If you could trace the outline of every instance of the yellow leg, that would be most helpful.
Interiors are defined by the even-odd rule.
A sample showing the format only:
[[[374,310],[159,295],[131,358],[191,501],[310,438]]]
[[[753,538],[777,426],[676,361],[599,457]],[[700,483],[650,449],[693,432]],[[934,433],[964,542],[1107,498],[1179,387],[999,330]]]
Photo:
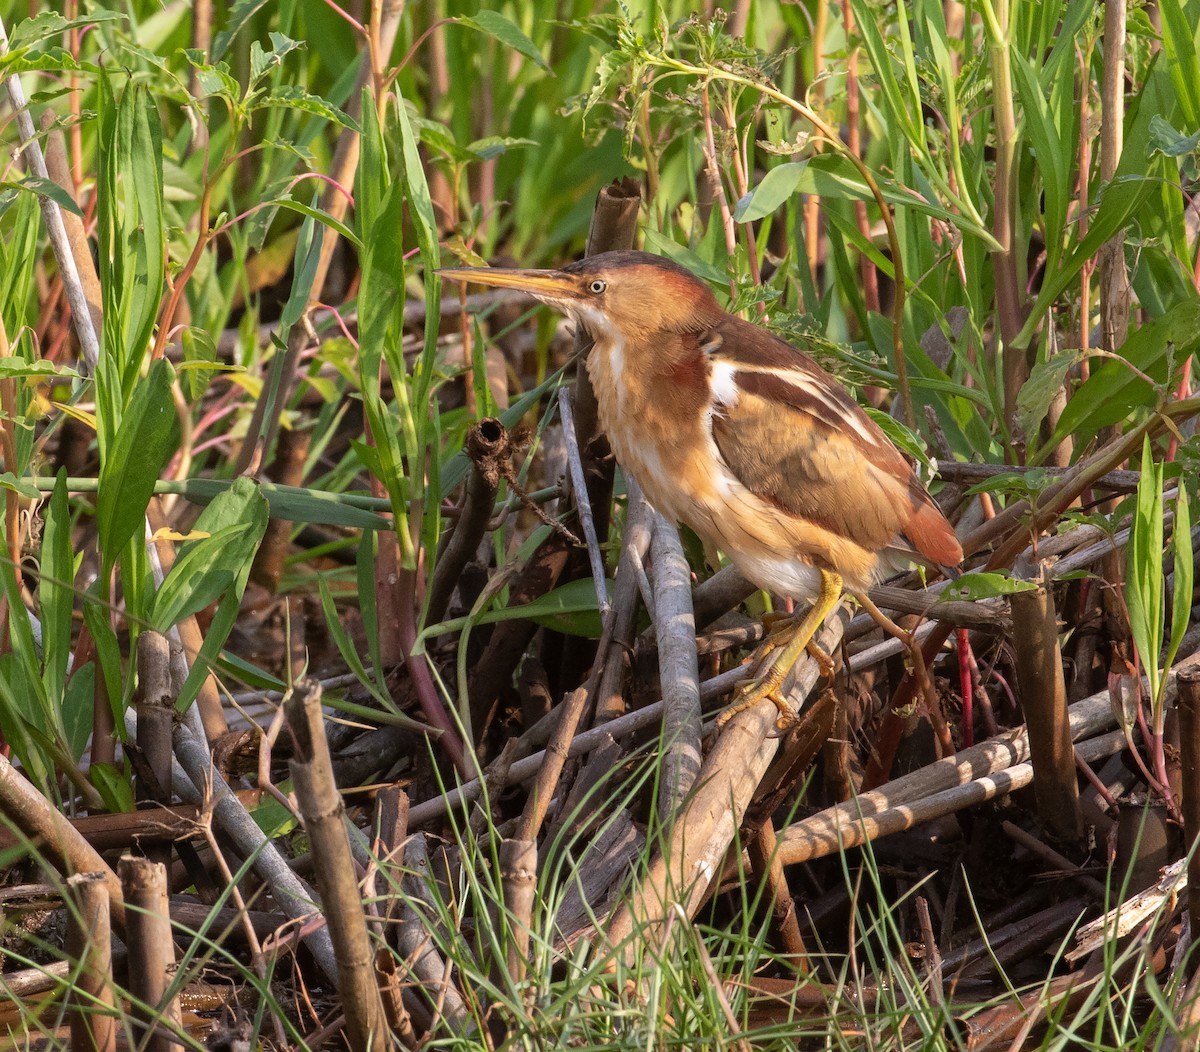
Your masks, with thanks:
[[[770,700],[780,712],[778,725],[782,728],[793,720],[793,713],[779,691],[785,678],[805,651],[812,653],[821,666],[823,673],[829,674],[833,668],[830,658],[813,643],[813,638],[842,596],[843,584],[840,575],[829,571],[821,570],[821,590],[812,607],[804,617],[787,628],[773,633],[773,638],[767,640],[760,652],[760,660],[778,648],[782,652],[768,670],[743,688],[730,706],[717,717],[717,728],[722,727],[734,716],[763,700]]]

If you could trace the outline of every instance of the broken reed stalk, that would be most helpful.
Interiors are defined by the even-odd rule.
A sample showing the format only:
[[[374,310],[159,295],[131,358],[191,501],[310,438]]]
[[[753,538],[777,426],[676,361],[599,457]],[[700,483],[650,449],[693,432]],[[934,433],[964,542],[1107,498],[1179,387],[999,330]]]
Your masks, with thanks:
[[[173,742],[175,755],[186,777],[175,777],[175,791],[181,798],[210,810],[216,826],[230,838],[243,858],[254,859],[254,869],[269,888],[276,903],[285,915],[296,921],[309,921],[316,910],[313,893],[295,873],[239,800],[215,766],[208,745],[184,723],[175,728]],[[328,930],[323,926],[309,926],[303,939],[321,969],[329,979],[336,980],[337,964]],[[127,712],[127,724],[136,735],[136,723]]]
[[[497,926],[497,931],[508,931],[505,964],[509,975],[514,982],[522,981],[526,973],[533,910],[536,894],[538,854],[536,841],[504,838],[499,845],[499,873],[502,885],[504,907],[508,914],[507,923]]]
[[[491,518],[502,469],[512,452],[508,432],[497,418],[488,418],[475,422],[468,431],[465,448],[472,464],[467,480],[458,519],[443,551],[439,554],[429,591],[425,624],[438,624],[444,617],[465,566],[475,554],[484,536]],[[482,732],[482,726],[474,726],[476,732]]]
[[[116,1052],[117,1022],[112,981],[113,970],[109,894],[103,872],[71,875],[67,881],[67,896],[69,903],[67,918],[66,953],[76,971],[69,1002],[69,1022],[72,1048],[77,1052]]]
[[[363,1049],[385,1045],[389,1031],[374,967],[374,958],[345,822],[345,809],[334,779],[321,706],[321,687],[315,679],[301,679],[284,705],[295,747],[290,766],[298,804],[312,847],[315,877],[337,964],[336,983],[345,1016],[345,1032],[350,1048]]]
[[[124,898],[119,879],[100,855],[62,813],[0,753],[0,815],[21,834],[44,845],[43,849],[64,875],[92,872],[102,872],[110,899],[110,914],[119,931],[125,929]]]
[[[738,832],[751,799],[779,747],[779,739],[772,736],[777,715],[773,705],[759,704],[735,716],[720,734],[697,779],[697,786],[664,838],[660,853],[653,859],[648,872],[610,919],[604,933],[609,945],[636,959],[646,947],[656,945],[663,925],[680,910],[690,919],[699,909],[721,869],[721,862]],[[809,658],[797,664],[787,696],[794,710],[813,688],[820,674],[816,662]],[[839,644],[847,619],[843,608],[818,634],[817,644],[829,654]]]
[[[1028,784],[1032,779],[1027,731],[1022,729],[1008,732],[936,762],[791,825],[780,834],[780,854],[784,865],[820,858],[989,799]],[[1126,744],[1123,731],[1102,734],[1116,722],[1107,690],[1069,707],[1072,734],[1080,741],[1079,752],[1088,761],[1119,751]]]
[[[764,888],[765,897],[770,913],[770,933],[779,951],[791,958],[791,964],[800,972],[809,972],[810,965],[795,906],[778,852],[778,842],[773,821],[769,817],[749,836],[747,850],[752,871]]]
[[[1193,941],[1200,939],[1200,889],[1200,874],[1200,788],[1200,667],[1190,667],[1180,671],[1177,680],[1179,692],[1177,705],[1179,717],[1182,770],[1182,798],[1185,832],[1185,850],[1188,854],[1188,907]]]
[[[127,904],[126,927],[131,1008],[138,1048],[144,1052],[182,1052],[182,1046],[163,1022],[169,1020],[177,1034],[181,1028],[181,1015],[176,997],[166,999],[175,965],[174,947],[171,929],[166,867],[144,858],[127,855],[121,858],[118,869]]]
[[[1034,772],[1034,789],[1039,817],[1051,834],[1067,842],[1077,843],[1082,836],[1083,827],[1061,655],[1058,640],[1057,615],[1050,586],[1041,580],[1036,589],[1010,595],[1017,679],[1025,717]]]
[[[663,707],[661,746],[662,762],[658,804],[659,818],[667,828],[694,784],[702,764],[700,694],[695,622],[691,595],[691,573],[676,527],[655,512],[653,519],[651,549],[658,658]]]
[[[170,667],[170,646],[166,636],[147,628],[139,635],[136,646],[138,684],[135,699],[138,717],[137,742],[141,762],[146,766],[139,780],[138,799],[154,801],[164,806],[171,804],[173,789],[173,752],[172,747],[175,696]],[[170,840],[161,840],[142,849],[148,859],[170,866],[172,848]]]

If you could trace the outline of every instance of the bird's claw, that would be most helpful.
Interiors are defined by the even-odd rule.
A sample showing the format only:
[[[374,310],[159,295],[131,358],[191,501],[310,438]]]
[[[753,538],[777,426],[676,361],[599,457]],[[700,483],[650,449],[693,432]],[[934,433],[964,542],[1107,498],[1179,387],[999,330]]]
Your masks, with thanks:
[[[811,656],[818,666],[821,678],[829,680],[833,679],[836,669],[835,663],[830,655],[814,641],[810,641],[807,645],[807,652]]]
[[[739,685],[738,693],[739,697],[717,716],[715,727],[720,730],[735,716],[751,708],[762,700],[769,700],[779,712],[775,726],[777,732],[787,732],[797,721],[797,717],[780,692],[778,685],[762,680],[749,680]]]

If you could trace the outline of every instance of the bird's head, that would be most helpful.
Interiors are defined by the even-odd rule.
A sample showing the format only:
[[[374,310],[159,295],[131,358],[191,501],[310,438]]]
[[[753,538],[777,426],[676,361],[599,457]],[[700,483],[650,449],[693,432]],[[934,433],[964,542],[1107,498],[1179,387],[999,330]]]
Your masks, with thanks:
[[[656,334],[699,330],[714,322],[722,313],[707,285],[685,268],[663,258],[639,251],[621,251],[597,254],[556,270],[495,269],[491,268],[444,269],[438,272],[445,279],[523,291],[571,317],[594,337],[616,337],[627,345],[652,341]]]

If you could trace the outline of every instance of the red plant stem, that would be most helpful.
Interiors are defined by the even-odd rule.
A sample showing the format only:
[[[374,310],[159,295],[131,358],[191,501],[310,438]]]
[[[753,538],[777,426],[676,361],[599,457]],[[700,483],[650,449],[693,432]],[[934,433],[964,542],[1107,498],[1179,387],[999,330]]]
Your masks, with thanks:
[[[957,648],[962,698],[962,744],[965,749],[974,745],[973,724],[973,698],[969,640],[967,631],[964,627],[956,630]]]
[[[398,633],[405,664],[417,693],[420,705],[427,722],[442,732],[439,738],[439,743],[464,778],[477,777],[479,773],[473,769],[474,765],[468,762],[461,739],[440,699],[425,654],[413,654],[416,641],[416,569],[401,568],[398,572],[396,591],[398,600]]]

